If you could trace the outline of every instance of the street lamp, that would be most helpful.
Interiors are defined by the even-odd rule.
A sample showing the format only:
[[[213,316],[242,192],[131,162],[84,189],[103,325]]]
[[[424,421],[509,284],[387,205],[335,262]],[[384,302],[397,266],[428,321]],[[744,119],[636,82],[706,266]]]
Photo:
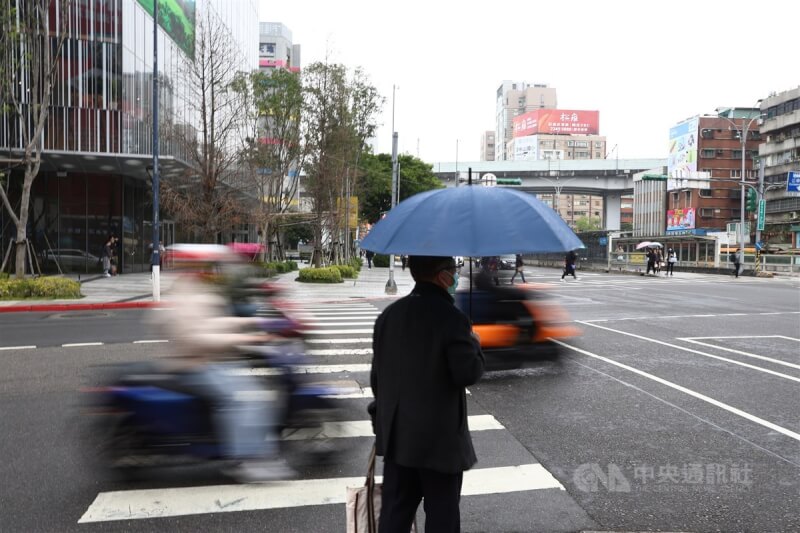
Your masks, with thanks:
[[[743,264],[745,246],[744,237],[745,215],[745,197],[746,185],[745,174],[746,146],[747,136],[751,126],[754,122],[762,117],[761,113],[753,117],[745,124],[743,119],[742,127],[737,126],[730,118],[722,116],[718,116],[728,121],[731,125],[739,134],[741,145],[741,174],[740,185],[741,189],[740,202],[739,250],[740,256]]]

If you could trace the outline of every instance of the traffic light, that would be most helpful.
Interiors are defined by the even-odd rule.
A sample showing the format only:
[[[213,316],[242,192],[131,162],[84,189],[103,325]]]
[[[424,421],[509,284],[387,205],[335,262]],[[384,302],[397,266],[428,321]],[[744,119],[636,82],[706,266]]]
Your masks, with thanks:
[[[746,199],[746,204],[745,206],[747,211],[751,212],[755,212],[757,210],[758,202],[758,192],[754,189],[750,188],[747,192]]]

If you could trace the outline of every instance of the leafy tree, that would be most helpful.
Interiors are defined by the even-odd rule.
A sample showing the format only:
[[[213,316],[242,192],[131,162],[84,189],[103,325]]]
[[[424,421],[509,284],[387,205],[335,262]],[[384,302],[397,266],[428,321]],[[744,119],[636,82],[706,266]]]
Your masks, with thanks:
[[[346,224],[342,206],[349,198],[350,182],[359,159],[365,148],[365,141],[374,134],[376,126],[374,120],[382,100],[361,71],[357,70],[351,75],[343,65],[317,62],[304,69],[304,102],[303,125],[308,152],[304,167],[306,174],[306,190],[310,197],[314,214],[314,265],[321,266],[324,241],[331,243],[342,238],[342,226]],[[345,235],[345,242],[349,242],[349,236]]]
[[[302,165],[305,155],[305,145],[302,141],[300,116],[302,111],[303,99],[302,85],[299,75],[288,70],[281,69],[268,73],[257,71],[239,77],[234,83],[233,89],[243,97],[242,111],[245,115],[247,133],[241,151],[248,184],[257,199],[257,206],[254,213],[266,246],[275,230],[275,219],[286,213],[297,194],[299,174],[298,170]]]
[[[295,249],[300,241],[310,242],[313,238],[313,228],[311,223],[302,221],[302,220],[287,217],[282,223],[281,228],[284,234],[284,240],[290,249]]]
[[[381,214],[391,209],[391,177],[392,163],[390,154],[364,154],[359,170],[362,174],[359,183],[359,196],[362,219],[372,223],[377,222]],[[422,192],[443,187],[442,182],[434,175],[432,166],[413,156],[401,153],[398,157],[399,171],[399,197],[400,201]]]
[[[598,230],[602,229],[601,220],[597,217],[589,217],[583,216],[576,219],[575,224],[576,231],[581,232],[591,231]]]
[[[27,230],[31,188],[39,172],[55,77],[67,35],[66,26],[68,12],[72,13],[74,0],[59,0],[60,14],[54,6],[56,0],[12,0],[0,3],[0,116],[13,125],[21,140],[19,163],[24,173],[19,213],[12,207],[2,183],[4,176],[0,173],[0,197],[16,229],[15,274],[21,278],[25,274]]]

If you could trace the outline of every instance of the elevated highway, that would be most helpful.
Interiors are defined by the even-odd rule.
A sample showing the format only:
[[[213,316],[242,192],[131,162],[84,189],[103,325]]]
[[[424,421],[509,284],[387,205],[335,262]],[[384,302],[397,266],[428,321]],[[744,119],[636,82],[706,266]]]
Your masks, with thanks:
[[[521,185],[513,185],[515,189],[531,193],[589,194],[604,197],[604,219],[607,230],[619,230],[620,224],[621,196],[633,193],[633,178],[635,174],[647,171],[662,173],[667,165],[667,159],[640,159],[550,160],[515,161],[443,162],[433,164],[433,172],[447,187],[466,184],[471,167],[473,184],[496,184],[498,180],[519,180]]]

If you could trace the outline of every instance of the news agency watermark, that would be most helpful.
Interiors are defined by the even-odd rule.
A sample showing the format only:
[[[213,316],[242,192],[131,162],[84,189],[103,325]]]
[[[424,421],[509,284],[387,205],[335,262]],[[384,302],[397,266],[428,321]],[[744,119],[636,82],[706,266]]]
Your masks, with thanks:
[[[637,464],[623,468],[613,463],[602,465],[595,463],[586,463],[577,467],[573,474],[573,482],[578,489],[584,492],[608,492],[627,493],[635,491],[660,492],[679,492],[693,488],[711,492],[741,492],[749,490],[753,483],[753,469],[748,463],[694,463],[653,465],[649,464]]]

